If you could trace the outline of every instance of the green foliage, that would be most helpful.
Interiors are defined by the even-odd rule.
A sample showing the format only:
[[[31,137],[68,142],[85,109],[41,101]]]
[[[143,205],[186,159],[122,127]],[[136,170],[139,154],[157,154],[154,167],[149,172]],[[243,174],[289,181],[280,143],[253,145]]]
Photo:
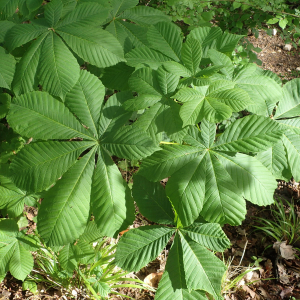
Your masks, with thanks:
[[[281,80],[274,74],[247,63],[237,66],[232,54],[242,36],[224,32],[218,27],[205,26],[193,29],[187,36],[160,11],[146,6],[136,6],[138,1],[111,0],[75,1],[52,0],[44,6],[38,1],[9,2],[0,0],[2,24],[0,34],[2,65],[0,73],[2,130],[8,134],[1,141],[0,209],[2,214],[14,219],[20,215],[25,204],[34,205],[37,196],[42,198],[37,217],[37,230],[50,256],[59,248],[58,261],[69,279],[76,269],[84,283],[94,296],[98,293],[105,296],[109,293],[108,281],[121,279],[104,277],[98,268],[103,262],[90,244],[96,235],[114,237],[134,221],[134,199],[144,217],[158,224],[130,230],[122,237],[117,247],[115,264],[127,271],[137,271],[159,255],[173,235],[175,235],[165,272],[157,290],[156,299],[205,299],[205,292],[219,298],[225,266],[210,250],[223,251],[230,245],[220,225],[227,224],[240,225],[246,214],[245,199],[259,205],[272,204],[276,179],[293,177],[299,181],[300,175],[297,167],[300,157],[299,78],[282,86]],[[1,226],[11,226],[13,234],[8,238],[6,231],[1,235],[1,252],[14,247],[15,251],[0,257],[1,275],[10,270],[15,277],[24,280],[32,267],[30,255],[13,220],[9,219],[0,222]],[[128,162],[141,168],[133,178],[132,193],[118,168],[127,170]],[[25,255],[24,266],[16,268],[14,264],[16,255]],[[62,276],[51,263],[45,270],[55,276]],[[164,189],[159,182],[167,177],[168,181]],[[86,265],[86,273],[79,265]]]
[[[300,228],[300,219],[295,210],[294,203],[286,201],[288,205],[284,205],[282,200],[278,197],[273,205],[270,210],[274,220],[268,220],[264,218],[257,218],[260,225],[259,226],[255,226],[257,229],[262,231],[277,241],[285,241],[289,244],[292,245],[296,243],[300,240],[300,234],[299,236]]]

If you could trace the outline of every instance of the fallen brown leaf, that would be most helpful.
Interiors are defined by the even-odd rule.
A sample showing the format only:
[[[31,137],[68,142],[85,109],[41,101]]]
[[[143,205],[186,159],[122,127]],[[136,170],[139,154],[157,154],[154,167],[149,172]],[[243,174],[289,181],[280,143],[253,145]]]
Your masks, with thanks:
[[[158,287],[158,284],[163,274],[163,272],[159,272],[161,273],[151,273],[145,277],[144,282],[150,286],[156,288]]]

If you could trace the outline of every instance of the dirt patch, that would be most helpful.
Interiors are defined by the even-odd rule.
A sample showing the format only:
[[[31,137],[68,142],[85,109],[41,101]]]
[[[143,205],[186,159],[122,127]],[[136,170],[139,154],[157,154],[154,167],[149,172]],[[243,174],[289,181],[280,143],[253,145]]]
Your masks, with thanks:
[[[278,33],[275,35],[270,36],[263,30],[259,30],[259,37],[249,36],[248,39],[254,46],[262,49],[262,51],[256,55],[262,62],[261,68],[269,70],[275,73],[283,79],[288,80],[295,78],[300,77],[300,48],[296,49],[292,46],[289,52],[288,47],[284,42]]]

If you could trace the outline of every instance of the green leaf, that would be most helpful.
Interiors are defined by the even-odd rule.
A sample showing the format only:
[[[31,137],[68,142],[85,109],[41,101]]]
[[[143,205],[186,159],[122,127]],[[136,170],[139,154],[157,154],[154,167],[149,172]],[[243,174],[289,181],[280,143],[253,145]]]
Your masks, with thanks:
[[[44,89],[50,93],[63,99],[68,91],[73,87],[79,78],[80,74],[79,72],[80,70],[77,62],[75,58],[69,50],[57,35],[50,31],[50,34],[46,37],[42,47],[40,58],[39,70],[38,71],[40,81]]]
[[[134,49],[127,53],[126,53],[125,57],[127,61],[127,64],[132,67],[136,67],[142,65],[144,68],[144,66],[148,66],[152,69],[156,69],[160,66],[161,66],[163,62],[170,61],[171,59],[167,56],[157,51],[144,46],[145,47],[139,47]]]
[[[103,6],[96,3],[88,2],[90,3],[84,3],[77,5],[75,9],[68,13],[61,13],[67,16],[62,20],[55,26],[55,30],[60,29],[58,30],[63,30],[63,28],[68,26],[75,28],[81,29],[83,27],[102,25],[108,17],[108,9],[103,7]],[[82,30],[88,31],[88,27]]]
[[[279,20],[279,25],[282,29],[286,29],[285,28],[289,21],[288,20],[284,18],[284,19]]]
[[[65,103],[72,113],[78,117],[82,122],[86,126],[91,130],[96,137],[98,136],[97,131],[98,123],[100,116],[101,109],[104,98],[105,92],[105,88],[99,79],[95,76],[86,71],[82,70],[80,72],[80,77],[78,81],[74,87],[70,91],[66,96]]]
[[[115,19],[104,29],[106,30],[115,36],[121,44],[124,49],[125,54],[134,48],[139,47],[146,46],[149,44],[146,38],[146,33],[147,29],[138,25],[124,21],[124,19],[120,20],[121,19]]]
[[[123,269],[129,271],[137,271],[139,270],[148,263],[156,258],[161,252],[164,248],[174,232],[174,229],[155,225],[153,226],[148,226],[140,227],[135,229],[131,229],[122,236],[118,244],[115,261],[118,266]]]
[[[174,61],[166,61],[168,62],[164,62],[163,65],[164,69],[170,73],[174,74],[179,75],[182,77],[191,77],[193,73],[187,68],[181,64]]]
[[[208,50],[211,49],[217,49],[217,41],[221,39],[222,37],[222,30],[218,27],[201,27],[193,29],[188,36],[191,37],[199,41],[202,47],[203,52],[203,56],[204,58],[208,58]]]
[[[105,135],[111,132],[114,132],[127,123],[130,118],[132,114],[131,112],[127,112],[122,106],[124,102],[132,97],[132,92],[120,92],[116,93],[109,98],[105,104],[104,108],[102,110],[101,115],[99,121],[98,135],[101,136]]]
[[[180,241],[178,234],[176,234],[168,256],[168,258],[164,273],[158,287],[155,297],[156,300],[206,300],[207,298],[203,291],[199,291],[193,290],[189,292],[186,285],[185,277],[185,273],[183,267],[183,256],[182,249]]]
[[[161,96],[153,95],[142,94],[135,98],[127,100],[123,105],[125,110],[130,111],[137,111],[141,109],[144,109],[155,104],[156,103],[161,100]]]
[[[0,76],[0,87],[8,89],[10,89],[11,84],[14,76],[15,71],[15,67],[16,63],[14,58],[12,55],[5,53],[5,52],[4,48],[0,47],[0,59],[1,63]]]
[[[130,193],[130,191],[126,183],[123,179],[117,167],[105,150],[98,153],[98,160],[93,179],[91,195],[91,211],[94,215],[97,226],[104,236],[112,236],[124,229],[132,223],[134,219],[134,211],[133,202]]]
[[[37,89],[38,85],[37,70],[39,62],[42,45],[44,41],[48,34],[49,33],[44,33],[35,40],[30,46],[18,64],[17,64],[15,76],[13,81],[12,86],[14,92],[17,96]]]
[[[65,106],[64,104],[53,98],[48,94],[44,92],[31,92],[15,98],[11,104],[11,108],[7,117],[10,125],[14,130],[22,135],[30,137],[31,136],[37,139],[69,139],[77,137],[87,138],[89,140],[93,140],[93,137],[78,121]]]
[[[123,50],[120,43],[118,41],[113,35],[106,31],[102,29],[94,27],[80,27],[69,25],[70,26],[65,26],[58,29],[56,31],[64,40],[71,49],[80,57],[84,60],[92,64],[102,68],[114,65],[124,60]]]
[[[131,89],[137,91],[138,93],[145,94],[161,96],[161,93],[157,77],[155,71],[149,68],[143,68],[136,70],[132,75],[129,80],[129,85]]]
[[[253,103],[247,107],[247,110],[259,115],[267,116],[271,115],[276,103],[282,99],[282,90],[279,84],[277,84],[274,80],[267,76],[262,76],[260,75],[256,76],[247,76],[235,78],[236,87],[240,88],[246,91],[249,95]]]
[[[192,38],[188,38],[184,44],[183,43],[181,54],[182,60],[184,64],[191,72],[194,76],[196,74],[199,68],[200,63],[202,56],[202,50],[200,42],[197,40]]]
[[[94,146],[94,143],[81,141],[73,142],[49,141],[47,142],[39,142],[31,143],[20,151],[11,164],[10,167],[12,171],[12,177],[17,186],[25,190],[37,192],[45,189],[49,187],[65,173],[76,161],[80,154],[90,147]],[[36,154],[40,152],[40,156]]]
[[[262,151],[267,149],[273,145],[280,139],[282,135],[282,131],[280,125],[269,118],[253,115],[251,115],[237,120],[229,126],[226,129],[216,143],[213,148],[217,150],[248,153],[251,152],[257,152]]]
[[[277,186],[277,183],[275,178],[269,170],[259,161],[254,157],[239,153],[234,156],[219,152],[214,152],[217,157],[221,162],[224,166],[226,170],[230,175],[236,185],[240,190],[245,199],[246,199],[257,205],[264,206],[269,205],[273,203],[273,193]]]
[[[283,90],[283,97],[280,99],[278,107],[276,111],[275,119],[294,117],[300,115],[300,80],[299,78],[295,78],[284,85]]]
[[[283,177],[282,172],[286,169],[288,168],[288,164],[286,154],[285,148],[281,140],[275,144],[275,145],[263,152],[259,152],[257,156],[256,156],[259,161],[272,172],[272,174],[278,178],[278,179]]]
[[[137,4],[138,6],[138,0],[114,0],[112,1],[111,2],[112,9],[111,13],[114,17],[119,14],[126,10],[135,7]]]
[[[127,126],[119,130],[114,134],[108,135],[101,140],[101,144],[108,150],[115,155],[119,157],[123,157],[127,158],[131,160],[136,159],[140,159],[150,155],[155,151],[160,150],[153,142],[147,134],[138,128],[131,126]]]
[[[6,46],[7,48],[10,52],[16,48],[27,43],[32,40],[36,38],[42,34],[48,31],[48,28],[45,26],[41,26],[33,24],[19,24],[17,25],[16,25],[10,29],[5,37]]]
[[[51,2],[46,5],[44,13],[45,17],[46,20],[49,25],[49,26],[53,28],[57,23],[61,17],[63,9],[63,4],[61,0],[51,0]]]
[[[0,245],[0,253],[1,257],[0,266],[0,273],[5,274],[9,270],[12,275],[16,278],[20,280],[24,280],[31,271],[33,267],[33,260],[32,256],[29,251],[25,249],[21,241],[25,234],[23,232],[19,232],[19,229],[15,221],[9,219],[5,219],[0,221],[0,237],[2,242]]]
[[[60,251],[58,257],[59,263],[61,264],[62,268],[68,272],[72,273],[77,266],[77,262],[74,256],[74,248],[72,244],[66,244]]]
[[[168,181],[166,188],[166,192],[179,218],[182,225],[184,226],[188,226],[194,222],[194,221],[199,215],[203,207],[204,198],[205,194],[205,172],[202,171],[206,169],[206,153],[204,150],[201,154],[200,152],[197,157],[191,160],[182,167],[175,172]]]
[[[72,242],[82,234],[86,226],[89,216],[90,198],[92,177],[95,164],[94,155],[95,150],[91,150],[72,166],[56,184],[54,188],[50,189],[44,198],[38,215],[38,231],[48,245],[52,246],[63,245]]]
[[[218,252],[222,252],[226,249],[230,247],[230,240],[229,240],[219,224],[208,223],[206,224],[196,224],[181,230],[182,233],[188,236],[197,243],[202,245],[210,249]]]
[[[16,11],[18,4],[18,0],[1,0],[0,3],[0,19],[5,19],[11,17]]]
[[[278,123],[280,123],[283,129],[289,129],[297,134],[300,134],[300,118],[294,118],[290,119],[287,119],[277,120]]]
[[[206,156],[206,161],[205,168],[201,169],[203,173],[205,173],[205,184],[205,198],[201,214],[206,221],[223,224],[239,225],[245,219],[246,209],[245,201],[243,198],[239,189],[233,181],[231,177],[221,163],[215,156],[213,152],[209,152],[211,154]]]
[[[158,51],[174,60],[178,62],[180,61],[181,55],[182,40],[180,35],[181,33],[179,27],[174,24],[165,22],[161,22],[151,26],[148,31],[148,40],[151,46],[150,47]]]
[[[221,292],[221,280],[226,268],[223,262],[218,259],[213,253],[208,250],[203,246],[193,241],[186,236],[181,234],[181,239],[183,258],[183,263],[186,279],[186,283],[189,290],[198,289],[204,290],[210,293],[215,297],[219,296]]]
[[[9,263],[9,265],[10,273],[16,278],[20,280],[24,280],[31,271],[33,267],[33,258],[30,252],[24,248],[21,244],[17,243],[16,243],[14,251]]]
[[[155,9],[149,6],[139,5],[134,7],[133,7],[124,11],[120,17],[121,18],[130,20],[135,23],[143,26],[152,25],[163,21],[167,22],[171,20],[170,16],[167,15],[162,11],[158,9]]]
[[[220,71],[225,75],[228,80],[231,80],[233,76],[234,68],[233,64],[230,58],[224,54],[220,52],[213,49],[210,49],[208,52],[209,57],[215,66],[223,66]]]
[[[3,43],[4,42],[4,38],[8,30],[9,31],[13,26],[17,25],[16,24],[12,22],[7,20],[2,20],[4,21],[0,21],[0,43]]]
[[[149,181],[141,176],[135,176],[132,191],[133,197],[139,208],[140,213],[148,219],[154,222],[162,224],[174,224],[174,215],[171,204],[165,193],[164,189],[160,183],[154,183]]]
[[[143,176],[152,181],[158,181],[170,176],[175,172],[180,169],[186,165],[200,154],[202,149],[199,149],[199,147],[191,147],[183,145],[178,145],[174,146],[164,145],[161,151],[157,151],[149,157],[143,160],[143,161],[138,174]],[[188,174],[185,175],[188,176]]]
[[[210,148],[213,144],[215,139],[216,133],[216,125],[215,123],[211,123],[204,119],[201,123],[201,137],[205,146],[208,148]]]
[[[300,160],[300,148],[299,135],[293,132],[289,131],[288,131],[284,133],[283,138],[283,143],[286,149],[287,156],[288,160],[288,163],[295,181],[299,181],[300,179],[300,174],[298,166],[299,166]]]
[[[104,74],[102,75],[101,80],[105,86],[106,87],[114,90],[118,90],[125,91],[130,90],[129,83],[128,85],[128,80],[131,75],[134,71],[134,69],[123,62],[122,62],[113,66],[105,68],[104,70]]]
[[[183,121],[183,126],[195,124],[199,122],[204,118],[211,122],[219,122],[228,118],[231,116],[232,111],[230,107],[222,102],[232,103],[237,98],[235,92],[229,93],[225,91],[229,86],[224,85],[222,90],[222,82],[215,81],[210,87],[194,87],[194,89],[188,88],[184,88],[178,91],[173,97],[184,103],[180,110],[180,116]]]

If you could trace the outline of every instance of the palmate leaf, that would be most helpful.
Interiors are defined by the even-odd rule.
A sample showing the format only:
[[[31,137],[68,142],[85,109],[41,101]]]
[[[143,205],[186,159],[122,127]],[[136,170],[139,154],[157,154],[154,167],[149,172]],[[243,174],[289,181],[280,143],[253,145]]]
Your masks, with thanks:
[[[283,171],[287,169],[288,167],[288,163],[286,155],[286,151],[282,141],[279,141],[273,146],[267,150],[262,152],[259,152],[256,157],[261,163],[269,169],[276,178],[284,178]]]
[[[205,200],[201,214],[208,222],[217,222],[221,224],[229,223],[230,224],[240,224],[245,217],[246,211],[246,204],[238,188],[219,160],[215,157],[213,153],[209,153],[211,154],[206,156],[205,177]]]
[[[105,29],[117,38],[123,47],[125,54],[136,47],[148,46],[148,42],[146,37],[146,33],[149,25],[152,25],[162,21],[170,21],[170,18],[161,11],[151,8],[147,6],[136,6],[139,2],[135,0],[127,1],[119,0],[110,2],[110,15],[106,22],[110,24]]]
[[[82,152],[94,145],[94,142],[70,142],[48,141],[46,142],[39,142],[31,143],[20,151],[18,158],[13,161],[10,167],[12,171],[12,178],[16,185],[28,191],[40,192],[49,187],[71,167]],[[37,156],[37,153],[44,153],[42,155]],[[53,165],[55,165],[56,169],[53,169]]]
[[[8,89],[10,89],[10,88],[13,78],[15,72],[15,68],[16,62],[13,56],[5,52],[4,48],[0,47],[0,59],[1,63],[0,76],[0,87]]]
[[[202,224],[197,224],[197,223],[192,225],[181,230],[181,232],[196,242],[206,247],[215,251],[222,252],[230,246],[230,242],[223,231],[220,225],[212,223]]]
[[[298,181],[300,180],[300,174],[298,166],[299,166],[300,160],[300,149],[299,134],[289,131],[288,131],[284,133],[283,138],[283,143],[285,147],[287,155],[288,161],[289,166],[292,174],[295,180]]]
[[[220,295],[221,289],[221,280],[226,268],[223,262],[218,259],[213,253],[208,250],[203,246],[192,240],[187,236],[181,233],[181,241],[183,257],[183,263],[185,274],[186,283],[189,291],[195,289],[200,289],[204,290],[217,297]]]
[[[184,137],[184,141],[189,143],[193,146],[181,145],[164,146],[162,150],[155,153],[143,160],[139,174],[155,181],[171,176],[166,187],[167,194],[183,226],[189,226],[200,214],[209,222],[240,224],[244,217],[246,211],[244,198],[256,204],[265,205],[273,203],[273,192],[277,182],[271,172],[254,157],[246,155],[222,152],[218,147],[219,140],[215,144],[211,144],[215,136],[215,131],[205,123],[201,128],[201,135],[195,130],[189,130],[188,134]],[[268,148],[281,139],[282,132],[275,137],[271,131],[271,137]],[[256,116],[245,117],[245,124],[249,120],[251,124],[252,117],[258,120]],[[237,135],[239,143],[243,144],[243,135]],[[208,150],[205,146],[204,137],[211,145]],[[258,116],[277,126],[274,121]],[[264,139],[269,139],[267,128]],[[242,121],[237,120],[237,125]],[[230,138],[234,138],[234,133]]]
[[[10,51],[35,39],[19,62],[16,77],[14,83],[14,89],[17,95],[36,89],[38,84],[42,86],[44,90],[63,99],[68,91],[72,88],[79,78],[79,66],[77,60],[65,44],[65,43],[82,59],[99,67],[108,67],[124,60],[123,50],[120,44],[116,38],[108,32],[95,26],[100,24],[104,24],[107,18],[109,10],[96,3],[83,3],[75,7],[72,3],[68,4],[59,0],[55,0],[48,4],[45,11],[45,17],[29,24],[21,24],[13,26],[7,33],[6,46]],[[65,7],[68,12],[70,7],[75,9],[69,13],[65,15]]]
[[[240,88],[247,92],[249,96],[253,103],[247,107],[247,110],[259,115],[267,116],[271,115],[276,103],[280,101],[282,97],[282,91],[281,86],[268,76],[258,75],[254,76],[250,75],[248,76],[241,76],[235,79],[236,87]]]
[[[0,204],[0,209],[5,209],[8,215],[13,218],[21,215],[24,209],[24,204],[31,205],[32,201],[34,203],[36,199],[33,198],[37,196],[29,194],[25,191],[18,188],[16,186],[12,181],[10,177],[9,169],[7,164],[7,166],[3,164],[0,169],[0,191],[1,195]]]
[[[127,228],[134,219],[134,207],[128,186],[122,177],[117,167],[109,155],[104,151],[98,152],[98,160],[93,179],[91,195],[91,202],[92,212],[95,216],[95,220],[99,229],[104,235],[113,236],[117,232]]]
[[[0,264],[0,274],[5,274],[9,270],[12,275],[16,278],[20,280],[24,280],[31,271],[33,267],[33,258],[31,254],[27,249],[34,251],[37,247],[31,246],[36,244],[30,236],[26,236],[24,232],[19,232],[19,229],[17,223],[11,219],[5,219],[0,221],[0,237],[1,241],[0,248],[0,253],[1,257]]]
[[[58,29],[70,25],[74,27],[82,27],[82,26],[86,27],[98,25],[102,25],[108,16],[108,9],[97,3],[90,2],[88,3],[84,3],[77,5],[75,9],[68,13],[69,14],[61,13],[66,16],[54,27]]]
[[[284,85],[283,90],[283,96],[279,103],[278,108],[277,107],[275,118],[277,119],[294,117],[299,116],[300,112],[300,79],[298,78],[297,78],[290,81]]]
[[[57,23],[61,17],[63,9],[63,4],[61,0],[52,0],[51,2],[46,5],[44,14],[47,22],[50,27],[54,27]]]
[[[15,76],[13,81],[12,86],[14,93],[18,96],[25,93],[32,91],[36,89],[38,85],[37,70],[39,62],[41,50],[42,45],[48,33],[46,32],[40,36],[32,43],[27,51],[23,56],[19,63],[17,64]]]
[[[250,115],[245,117],[241,119],[236,120],[233,124],[229,126],[221,136],[213,147],[213,149],[225,151],[250,153],[248,152],[257,152],[265,150],[273,145],[277,141],[281,138],[283,132],[279,124],[273,121],[269,118],[254,115]]]
[[[269,170],[259,161],[254,157],[239,153],[238,152],[235,156],[231,156],[225,153],[219,152],[214,153],[222,163],[227,171],[228,172],[238,188],[239,188],[244,198],[250,201],[255,204],[263,206],[269,205],[273,203],[273,193],[277,186],[277,183],[275,178]]]
[[[155,259],[161,252],[174,232],[174,229],[166,227],[163,227],[156,225],[152,226],[145,226],[130,230],[123,235],[118,244],[115,261],[118,266],[125,270],[130,271],[138,271],[149,262]]]
[[[119,42],[113,35],[106,31],[100,28],[90,27],[89,28],[69,25],[63,27],[59,27],[56,31],[64,40],[68,45],[78,56],[96,66],[101,67],[107,67],[118,63],[124,61],[124,57],[123,50]]]
[[[145,178],[141,176],[135,176],[132,191],[133,197],[137,204],[139,208],[140,213],[151,221],[162,224],[174,224],[174,215],[171,204],[169,200],[165,194],[164,190],[160,183],[154,183],[149,181]]]
[[[75,58],[59,37],[51,31],[45,39],[42,47],[39,66],[38,73],[39,78],[41,83],[46,90],[50,93],[63,99],[68,91],[72,88],[79,78],[79,74],[80,70],[77,62]]]
[[[81,119],[86,126],[93,132],[95,136],[97,135],[98,123],[100,116],[101,109],[105,93],[105,88],[101,82],[94,76],[88,72],[82,70],[80,73],[80,77],[78,81],[74,87],[70,91],[66,96],[65,103],[68,108],[77,116]]]
[[[194,290],[190,291],[187,289],[185,277],[185,272],[183,268],[183,256],[182,249],[178,233],[176,235],[169,253],[167,262],[163,276],[159,283],[158,289],[155,296],[155,300],[205,300],[207,299],[203,291],[198,291]]]
[[[83,127],[65,106],[64,104],[51,97],[50,95],[44,92],[32,92],[16,97],[11,105],[11,110],[8,119],[11,126],[22,135],[30,137],[32,136],[38,139],[70,139],[76,137],[85,138],[89,140],[94,140],[93,134]],[[38,129],[36,127],[38,123]]]
[[[148,66],[153,69],[157,69],[164,62],[170,61],[169,57],[153,49],[151,49],[145,46],[141,47],[138,47],[127,53],[126,53],[125,57],[129,66],[136,67],[140,65],[144,66]]]
[[[144,95],[156,97],[160,97],[161,101],[158,101],[151,107],[139,118],[134,125],[148,132],[154,140],[159,139],[158,134],[165,131],[170,138],[176,141],[181,142],[184,135],[187,129],[183,129],[183,125],[182,121],[179,117],[179,112],[180,106],[173,100],[169,97],[175,90],[179,81],[179,76],[165,71],[162,66],[156,70],[152,70],[149,68],[141,68],[134,72],[129,80],[129,84],[131,88],[139,93],[139,95]]]
[[[203,58],[207,58],[209,57],[208,53],[209,49],[213,49],[217,50],[222,53],[227,53],[231,54],[234,50],[236,46],[239,41],[243,36],[241,35],[231,34],[227,32],[222,33],[221,29],[217,27],[201,27],[193,29],[190,33],[191,37],[198,40],[201,44],[203,49]]]
[[[56,184],[54,189],[50,189],[48,193],[44,196],[43,203],[39,211],[37,223],[39,233],[51,246],[56,245],[63,245],[67,243],[73,242],[75,238],[82,234],[86,226],[89,216],[90,198],[92,178],[95,163],[94,158],[94,150],[92,150],[73,165]]]
[[[240,111],[249,105],[250,99],[246,92],[240,89],[233,89],[234,85],[230,82],[221,80],[213,82],[209,87],[205,87],[183,88],[181,89],[172,97],[184,103],[183,104],[180,110],[180,115],[183,121],[183,126],[195,124],[199,122],[204,118],[211,122],[219,122],[230,117],[233,111]]]
[[[16,25],[9,30],[5,38],[6,46],[7,47],[9,51],[11,51],[20,46],[25,44],[41,35],[42,34],[46,32],[48,32],[48,28],[46,26],[42,26],[34,24],[18,24],[20,25]]]
[[[148,42],[146,38],[145,32],[147,28],[139,26],[139,25],[131,23],[122,19],[116,18],[118,19],[113,19],[110,23],[106,28],[106,30],[116,37],[120,43],[123,47],[125,54],[136,47],[148,46]]]
[[[150,27],[148,31],[148,40],[150,44],[150,48],[154,49],[169,57],[173,60],[178,62],[181,58],[181,52],[182,42],[180,34],[180,29],[174,24],[167,22],[160,22]]]
[[[39,212],[38,225],[39,232],[48,245],[64,245],[74,241],[84,230],[91,212],[94,214],[97,225],[105,235],[113,236],[121,229],[126,228],[134,218],[134,208],[130,192],[110,155],[125,155],[125,158],[142,158],[150,154],[158,149],[144,131],[131,126],[122,127],[131,115],[122,109],[121,103],[131,98],[131,93],[122,93],[109,99],[104,106],[99,107],[96,101],[103,102],[99,97],[103,96],[101,84],[97,82],[96,77],[83,70],[81,76],[75,87],[79,87],[85,79],[89,77],[91,88],[89,95],[84,88],[78,88],[78,96],[75,88],[69,93],[73,96],[68,95],[65,104],[43,92],[32,92],[15,98],[9,114],[8,119],[14,130],[41,140],[29,144],[15,159],[11,165],[14,175],[18,173],[14,168],[22,167],[23,171],[14,179],[18,184],[34,190],[42,190],[56,184],[42,195],[44,199]],[[85,122],[93,122],[97,130],[95,134],[87,130]],[[21,118],[28,121],[18,123]],[[70,110],[64,105],[68,103]],[[32,177],[29,182],[27,176]],[[76,118],[71,112],[76,113]],[[33,164],[28,163],[32,160]]]
[[[5,19],[11,17],[15,12],[17,8],[18,4],[18,0],[1,0],[0,3],[0,19]]]
[[[155,9],[149,6],[144,6],[140,5],[125,10],[119,17],[121,20],[121,18],[130,20],[135,23],[139,25],[151,25],[164,21],[166,22],[171,21],[171,18],[162,11],[157,9]]]

